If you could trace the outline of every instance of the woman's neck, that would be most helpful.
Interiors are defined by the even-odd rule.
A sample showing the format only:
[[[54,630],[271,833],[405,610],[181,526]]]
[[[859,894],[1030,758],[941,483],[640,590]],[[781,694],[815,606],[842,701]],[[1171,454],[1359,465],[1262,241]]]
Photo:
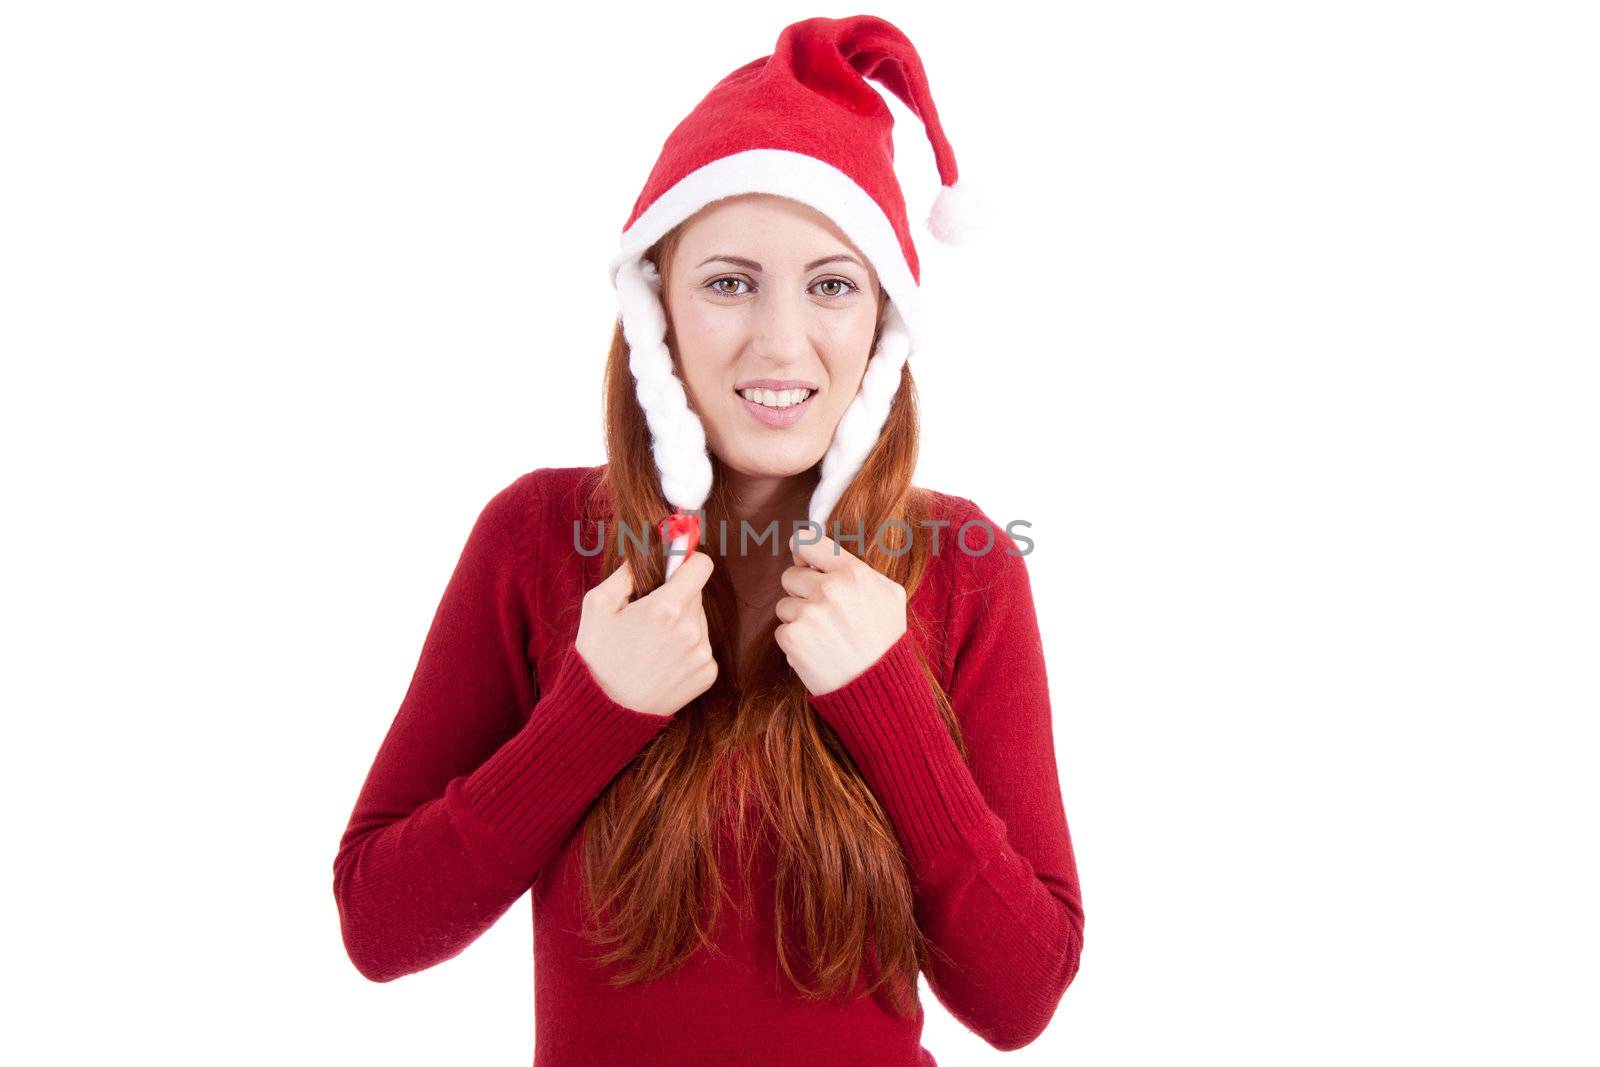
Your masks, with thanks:
[[[807,517],[810,499],[817,477],[810,471],[794,476],[750,476],[729,472],[727,484],[731,511],[727,533],[728,554],[726,558],[736,591],[745,600],[774,599],[782,594],[777,578],[793,562],[786,544],[796,525]],[[741,536],[747,523],[751,536],[746,539]],[[776,538],[767,531],[776,522]],[[758,544],[755,539],[764,535],[765,539]]]
[[[810,497],[817,480],[811,473],[791,476],[748,476],[731,472],[727,474],[732,523],[748,522],[752,529],[759,532],[776,520],[779,524],[780,539],[786,539],[796,523],[806,519]]]

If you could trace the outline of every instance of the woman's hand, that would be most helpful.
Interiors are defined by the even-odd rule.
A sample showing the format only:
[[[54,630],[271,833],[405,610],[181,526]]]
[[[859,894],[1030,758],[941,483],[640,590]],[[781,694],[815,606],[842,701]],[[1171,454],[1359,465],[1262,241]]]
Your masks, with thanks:
[[[829,692],[850,682],[879,659],[907,630],[907,593],[902,585],[879,572],[823,535],[816,544],[797,544],[797,533],[789,541],[797,564],[784,571],[780,582],[789,595],[776,602],[775,613],[782,622],[774,635],[792,667],[813,696]]]
[[[601,689],[618,704],[640,712],[664,716],[673,714],[710,688],[719,671],[711,649],[701,593],[714,568],[709,554],[692,551],[663,585],[630,604],[633,584],[628,561],[584,595],[575,647]]]

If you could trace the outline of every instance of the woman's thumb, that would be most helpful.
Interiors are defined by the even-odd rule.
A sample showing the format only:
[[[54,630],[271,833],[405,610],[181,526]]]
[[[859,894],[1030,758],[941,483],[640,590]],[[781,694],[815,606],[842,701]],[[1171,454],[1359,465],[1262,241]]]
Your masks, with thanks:
[[[615,611],[619,611],[626,606],[633,591],[633,578],[629,559],[624,557],[622,563],[595,588],[600,591],[605,602]]]

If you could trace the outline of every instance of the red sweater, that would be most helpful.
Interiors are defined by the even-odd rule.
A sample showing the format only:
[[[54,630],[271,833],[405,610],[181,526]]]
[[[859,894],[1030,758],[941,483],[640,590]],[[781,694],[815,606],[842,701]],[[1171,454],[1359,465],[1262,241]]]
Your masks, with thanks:
[[[714,956],[701,949],[682,968],[654,982],[614,990],[584,957],[597,950],[574,933],[585,917],[579,867],[582,816],[601,792],[671,720],[622,707],[606,696],[574,649],[581,595],[600,580],[600,559],[574,548],[574,520],[584,521],[582,545],[593,547],[596,517],[583,503],[602,467],[532,470],[498,493],[479,514],[431,624],[413,678],[360,792],[334,861],[333,884],[347,954],[363,976],[382,983],[453,959],[532,889],[536,1067],[726,1063],[928,1067],[936,1061],[920,1044],[924,1013],[901,1020],[874,996],[841,1005],[803,1000],[778,970],[773,942],[770,856],[745,888],[737,862],[722,870],[736,902],[747,892],[754,906],[721,909]],[[1026,566],[1006,532],[966,499],[936,492],[938,516],[951,521],[908,608],[933,623],[928,653],[962,725],[971,763],[962,760],[919,673],[911,630],[859,677],[811,702],[845,745],[898,832],[914,888],[918,925],[939,951],[926,982],[950,1013],[999,1050],[1019,1049],[1042,1033],[1078,968],[1084,921],[1075,861],[1059,788],[1044,658]],[[974,517],[997,532],[992,551],[971,556],[952,543],[957,528]],[[980,526],[963,537],[974,553],[988,540]]]

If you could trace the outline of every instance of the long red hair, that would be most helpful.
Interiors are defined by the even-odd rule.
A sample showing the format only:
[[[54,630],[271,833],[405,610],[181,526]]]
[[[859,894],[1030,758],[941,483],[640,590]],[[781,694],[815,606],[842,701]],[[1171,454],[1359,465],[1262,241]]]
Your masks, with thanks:
[[[806,996],[831,999],[887,993],[892,1010],[913,1015],[917,974],[934,948],[917,927],[906,863],[893,827],[836,734],[809,704],[808,693],[772,636],[780,620],[771,617],[740,663],[738,608],[725,566],[717,565],[702,594],[719,675],[711,689],[682,709],[597,800],[586,816],[583,867],[594,926],[584,934],[592,943],[611,946],[596,962],[629,964],[613,981],[617,986],[653,979],[680,965],[700,943],[709,947],[723,895],[715,846],[724,818],[732,818],[740,861],[748,873],[752,836],[765,836],[775,850],[774,917],[777,960],[791,983]],[[878,443],[830,516],[846,532],[867,530],[864,547],[843,546],[914,593],[931,555],[927,538],[905,535],[930,516],[931,494],[910,484],[919,446],[915,388],[907,366]],[[638,402],[620,321],[613,332],[605,378],[606,467],[601,483],[611,500],[602,574],[609,574],[628,558],[638,598],[664,580],[665,559],[658,542],[647,552],[614,529],[648,530],[671,510],[660,491],[645,415]],[[730,511],[725,468],[713,454],[713,482],[702,529],[739,528]],[[941,714],[963,757],[966,749],[948,698],[925,661],[922,668]],[[645,254],[658,266],[664,288],[680,225]],[[716,556],[718,538],[706,537],[699,548]],[[875,971],[868,985],[857,992],[860,975]]]

